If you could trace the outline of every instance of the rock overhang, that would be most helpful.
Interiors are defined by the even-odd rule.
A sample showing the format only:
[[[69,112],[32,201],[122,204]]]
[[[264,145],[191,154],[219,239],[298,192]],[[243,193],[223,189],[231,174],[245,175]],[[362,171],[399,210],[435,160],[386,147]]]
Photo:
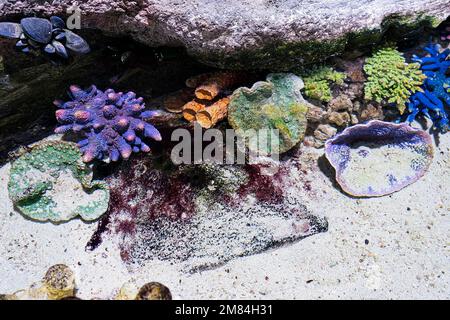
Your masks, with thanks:
[[[178,46],[185,47],[190,55],[204,63],[218,68],[247,69],[287,70],[302,64],[318,62],[330,56],[341,53],[348,49],[375,43],[386,33],[395,40],[401,38],[409,31],[427,26],[434,27],[450,16],[450,2],[446,0],[402,0],[398,1],[382,0],[350,2],[341,0],[322,1],[310,0],[303,1],[287,0],[228,1],[186,0],[141,0],[137,1],[117,0],[82,0],[78,2],[81,12],[81,23],[83,28],[94,28],[111,35],[131,37],[135,40],[150,46]],[[7,0],[1,0],[0,5],[0,20],[5,22],[8,18],[33,15],[46,16],[54,14],[65,15],[70,4],[57,1],[50,3],[37,0],[26,0],[18,2]],[[391,33],[393,25],[396,32]]]

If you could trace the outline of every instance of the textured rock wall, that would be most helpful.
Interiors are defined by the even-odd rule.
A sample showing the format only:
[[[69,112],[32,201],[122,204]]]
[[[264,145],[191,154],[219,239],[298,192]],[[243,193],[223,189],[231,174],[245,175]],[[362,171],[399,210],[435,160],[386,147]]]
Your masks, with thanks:
[[[362,44],[367,44],[378,40],[380,35],[389,31],[389,36],[396,38],[404,36],[409,30],[419,28],[424,25],[435,26],[450,15],[450,0],[364,0],[356,1],[334,0],[243,0],[214,1],[208,0],[82,0],[78,2],[83,13],[82,22],[83,27],[94,28],[116,35],[128,35],[139,41],[152,46],[185,46],[189,53],[204,62],[217,67],[252,68],[285,70],[300,63],[314,61],[343,51],[347,48]],[[69,2],[57,0],[50,2],[39,0],[0,0],[0,21],[25,15],[36,15],[65,14]]]

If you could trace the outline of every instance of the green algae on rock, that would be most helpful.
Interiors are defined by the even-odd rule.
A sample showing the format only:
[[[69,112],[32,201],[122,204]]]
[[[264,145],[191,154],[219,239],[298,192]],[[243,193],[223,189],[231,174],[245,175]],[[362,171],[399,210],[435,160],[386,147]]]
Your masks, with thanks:
[[[394,102],[402,115],[406,107],[406,103],[411,95],[417,91],[421,91],[420,87],[426,77],[420,69],[420,65],[416,63],[406,63],[405,59],[400,52],[393,48],[383,48],[378,51],[371,57],[367,59],[364,66],[364,70],[368,76],[368,80],[365,85],[365,100],[374,100],[379,103],[383,102],[392,103]]]
[[[267,75],[267,81],[261,81],[256,83],[250,88],[243,87],[235,90],[231,97],[228,112],[228,120],[231,126],[235,129],[237,134],[244,138],[251,140],[259,130],[278,130],[279,135],[278,142],[278,150],[273,149],[273,140],[267,147],[259,143],[257,147],[247,141],[250,151],[266,152],[270,154],[286,152],[303,140],[307,125],[306,114],[310,104],[302,97],[301,90],[304,86],[303,82],[300,78],[293,74],[287,73],[275,73]]]
[[[56,141],[48,141],[39,143],[12,163],[8,188],[10,198],[21,213],[33,220],[59,222],[67,221],[79,215],[83,220],[90,221],[97,219],[107,210],[109,201],[109,188],[104,182],[92,180],[92,169],[82,162],[80,152],[76,144],[70,142]]]
[[[335,83],[339,85],[343,84],[346,77],[345,73],[335,71],[330,67],[324,67],[319,67],[308,70],[304,73],[303,79],[305,83],[305,95],[310,98],[315,99],[326,102],[329,102],[332,98],[330,84]]]

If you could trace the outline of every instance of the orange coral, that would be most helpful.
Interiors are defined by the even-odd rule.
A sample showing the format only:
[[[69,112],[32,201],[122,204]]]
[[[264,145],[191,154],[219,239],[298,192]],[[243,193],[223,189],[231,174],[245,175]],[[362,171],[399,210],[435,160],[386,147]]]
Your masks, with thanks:
[[[226,97],[217,101],[211,105],[202,110],[197,112],[196,117],[196,121],[204,128],[210,128],[218,122],[223,119],[227,116],[228,105],[230,101],[230,97]]]
[[[182,111],[183,112],[183,116],[186,120],[190,122],[195,120],[197,112],[201,111],[201,110],[205,109],[206,105],[202,103],[195,100],[192,100],[184,105]]]
[[[209,128],[215,125],[219,121],[223,119],[227,116],[227,110],[230,99],[223,96],[233,89],[249,80],[249,75],[241,72],[221,71],[222,72],[205,73],[197,75],[187,79],[185,83],[187,88],[180,90],[169,95],[165,98],[163,104],[166,110],[176,113],[182,112],[183,118],[190,122],[197,121],[203,128]]]
[[[218,72],[214,73],[198,86],[195,91],[195,95],[198,99],[205,100],[213,100],[220,93],[224,90],[232,87],[238,84],[243,82],[244,77],[242,73],[232,72]]]

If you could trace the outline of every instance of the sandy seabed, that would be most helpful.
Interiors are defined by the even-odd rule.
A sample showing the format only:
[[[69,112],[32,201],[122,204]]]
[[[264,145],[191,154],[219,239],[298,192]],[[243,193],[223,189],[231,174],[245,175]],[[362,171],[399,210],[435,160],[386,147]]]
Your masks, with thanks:
[[[381,198],[359,199],[351,198],[342,193],[324,173],[318,171],[312,182],[314,190],[320,190],[316,197],[304,200],[313,213],[328,217],[329,230],[285,246],[254,255],[235,259],[217,268],[192,274],[184,272],[179,265],[165,261],[148,261],[145,265],[135,266],[126,265],[120,258],[117,240],[106,234],[102,245],[94,251],[86,251],[85,246],[96,229],[97,223],[85,223],[77,219],[64,224],[40,223],[28,220],[14,210],[7,193],[9,163],[0,169],[0,293],[12,293],[40,280],[51,265],[63,263],[71,267],[76,273],[77,296],[85,299],[98,298],[113,298],[123,284],[130,281],[140,284],[156,280],[169,287],[175,299],[340,299],[450,299],[450,293],[450,192],[450,134],[440,136],[439,146],[435,146],[435,156],[428,173],[417,182],[398,192]],[[323,154],[323,150],[311,150]]]

